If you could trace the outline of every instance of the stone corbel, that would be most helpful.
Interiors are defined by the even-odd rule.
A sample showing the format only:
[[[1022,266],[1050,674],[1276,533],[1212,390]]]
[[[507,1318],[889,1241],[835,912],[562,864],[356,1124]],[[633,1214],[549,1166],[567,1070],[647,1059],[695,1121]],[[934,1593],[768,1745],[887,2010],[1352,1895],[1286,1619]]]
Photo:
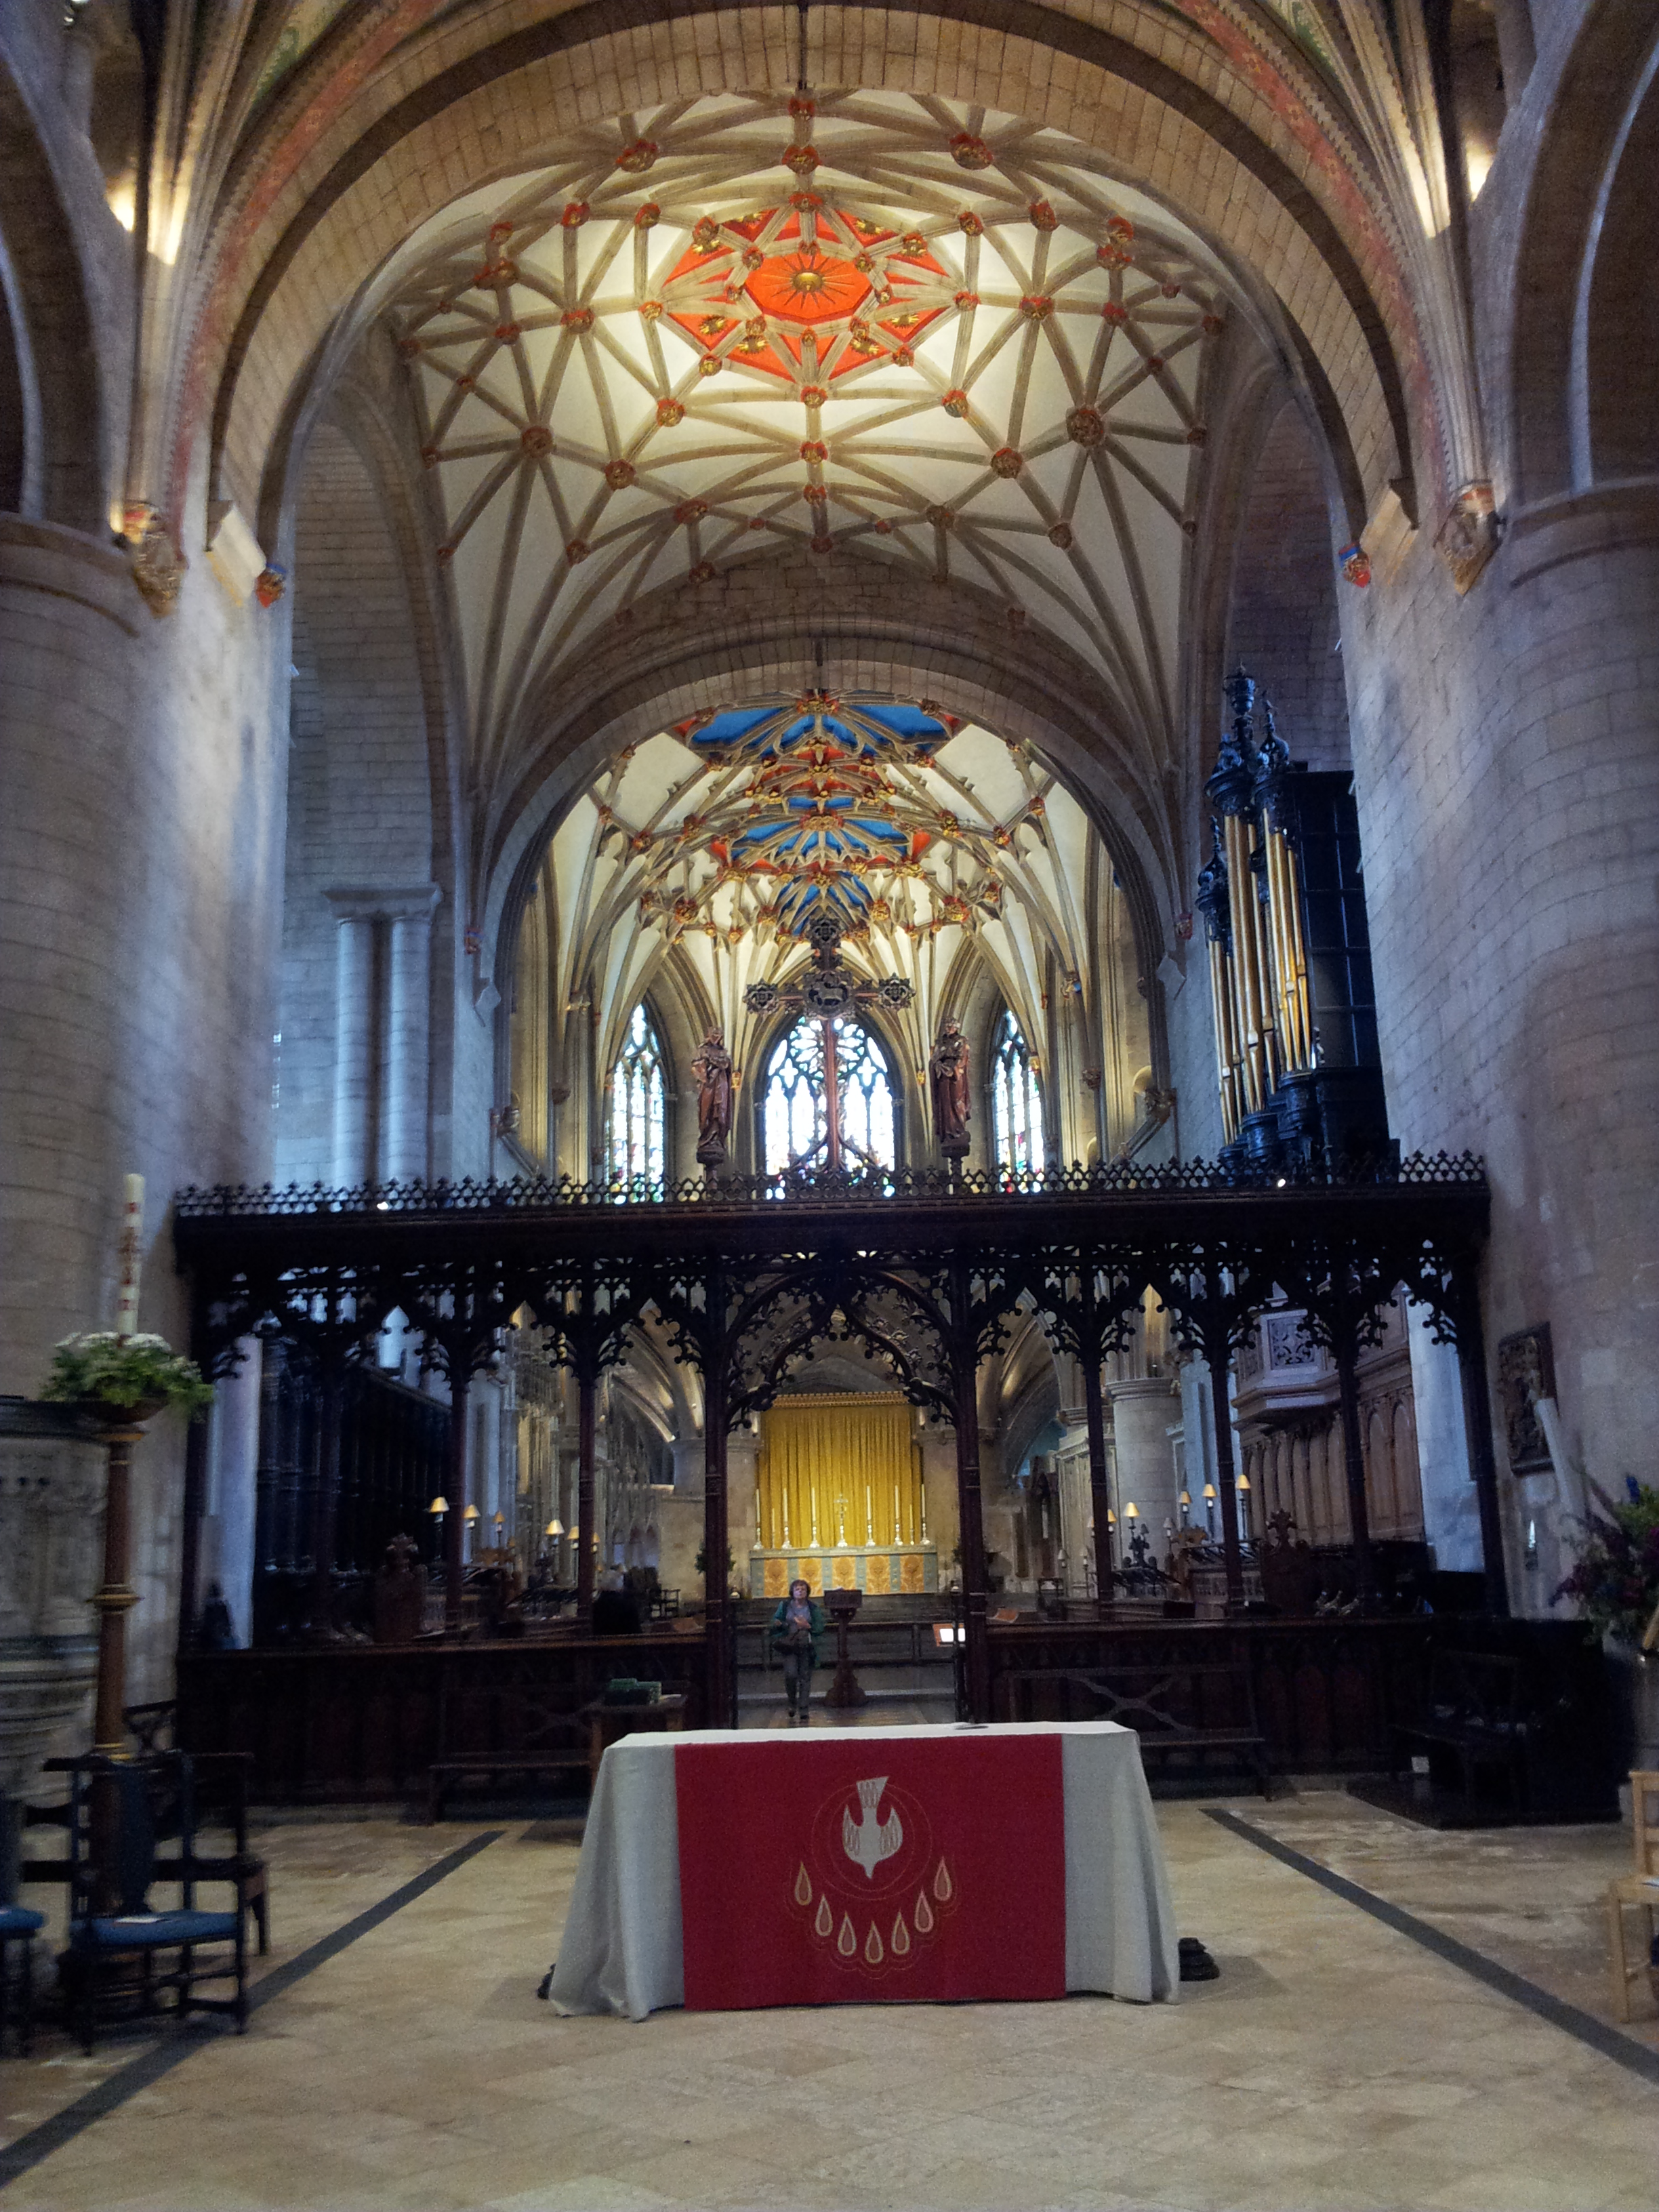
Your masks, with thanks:
[[[1476,582],[1497,550],[1501,532],[1491,483],[1481,482],[1467,484],[1458,493],[1435,538],[1436,549],[1446,566],[1459,596],[1465,595]]]
[[[131,567],[133,580],[154,617],[161,620],[175,612],[182,580],[189,565],[157,510],[147,502],[130,502],[124,514],[124,535],[134,550]]]

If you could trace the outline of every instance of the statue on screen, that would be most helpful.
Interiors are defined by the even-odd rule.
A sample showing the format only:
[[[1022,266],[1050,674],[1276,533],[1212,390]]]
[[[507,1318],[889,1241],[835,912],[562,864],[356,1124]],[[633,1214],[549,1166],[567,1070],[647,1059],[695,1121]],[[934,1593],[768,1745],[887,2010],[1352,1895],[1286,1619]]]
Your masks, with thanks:
[[[935,1136],[945,1156],[953,1161],[964,1158],[970,1147],[969,1048],[956,1017],[945,1018],[930,1060],[930,1080]]]
[[[723,1030],[718,1024],[709,1029],[690,1066],[697,1084],[698,1121],[697,1161],[706,1165],[717,1166],[725,1164],[732,1119],[733,1091],[732,1062],[724,1043]]]

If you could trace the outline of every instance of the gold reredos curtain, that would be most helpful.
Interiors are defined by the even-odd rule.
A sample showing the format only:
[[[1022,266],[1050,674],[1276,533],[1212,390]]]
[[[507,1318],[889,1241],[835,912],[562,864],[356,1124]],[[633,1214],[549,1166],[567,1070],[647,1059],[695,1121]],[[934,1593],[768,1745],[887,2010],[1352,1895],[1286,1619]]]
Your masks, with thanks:
[[[919,1544],[922,1528],[921,1455],[915,1440],[913,1410],[902,1397],[893,1395],[805,1395],[782,1399],[763,1416],[758,1479],[760,1539],[767,1548],[860,1547]]]

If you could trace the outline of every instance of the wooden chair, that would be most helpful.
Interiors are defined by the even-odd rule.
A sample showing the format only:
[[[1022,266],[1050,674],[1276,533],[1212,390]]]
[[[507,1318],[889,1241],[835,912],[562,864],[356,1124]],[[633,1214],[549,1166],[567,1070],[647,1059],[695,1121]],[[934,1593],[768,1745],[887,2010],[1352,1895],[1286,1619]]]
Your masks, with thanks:
[[[240,1906],[215,1912],[198,1909],[194,1891],[199,1880],[234,1883],[234,1875],[195,1854],[194,1764],[186,1753],[161,1752],[147,1758],[118,1760],[101,1754],[47,1764],[70,1777],[69,1838],[70,1927],[66,1977],[83,2050],[92,2053],[101,1997],[142,2013],[155,2012],[162,1992],[171,1990],[177,2016],[201,2009],[234,2017],[239,2033],[246,2027],[246,1915]],[[153,1909],[149,1892],[158,1881],[178,1883],[181,1903],[173,1909]],[[178,1857],[158,1861],[156,1842],[161,1827],[179,1837]],[[199,1983],[226,1980],[234,1984],[232,1996],[208,1997],[197,1994]]]
[[[1606,1899],[1610,1942],[1613,2010],[1621,2020],[1632,2019],[1631,1990],[1638,1982],[1647,1982],[1659,2002],[1659,1771],[1638,1771],[1631,1773],[1635,1874],[1609,1884]],[[1638,1911],[1644,1938],[1642,1954],[1632,1963],[1626,1945],[1626,1912]]]
[[[31,2047],[33,2017],[33,1947],[34,1937],[46,1922],[43,1913],[15,1904],[0,1905],[0,2054],[3,2054],[5,2030],[15,2015],[17,2023],[19,2050],[27,2056]],[[14,1946],[21,1954],[15,1967],[12,1958]]]
[[[197,1880],[206,1881],[227,1881],[235,1887],[238,1911],[252,1917],[257,1929],[258,1954],[267,1956],[270,1946],[268,1863],[248,1849],[246,1798],[253,1754],[246,1753],[192,1753],[195,1789],[195,1815],[198,1838],[203,1829],[223,1828],[229,1831],[231,1848],[228,1853],[199,1849],[196,1856]],[[166,1880],[173,1870],[170,1861],[157,1860],[157,1875]]]

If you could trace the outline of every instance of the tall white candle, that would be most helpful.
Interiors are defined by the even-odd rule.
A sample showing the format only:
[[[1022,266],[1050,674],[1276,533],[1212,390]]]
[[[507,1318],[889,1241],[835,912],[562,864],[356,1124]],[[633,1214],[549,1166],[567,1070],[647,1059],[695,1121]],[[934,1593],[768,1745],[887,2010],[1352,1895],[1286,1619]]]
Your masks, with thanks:
[[[140,1279],[144,1184],[143,1176],[129,1174],[125,1180],[125,1192],[119,1243],[119,1279],[115,1328],[118,1335],[128,1336],[137,1333]]]

